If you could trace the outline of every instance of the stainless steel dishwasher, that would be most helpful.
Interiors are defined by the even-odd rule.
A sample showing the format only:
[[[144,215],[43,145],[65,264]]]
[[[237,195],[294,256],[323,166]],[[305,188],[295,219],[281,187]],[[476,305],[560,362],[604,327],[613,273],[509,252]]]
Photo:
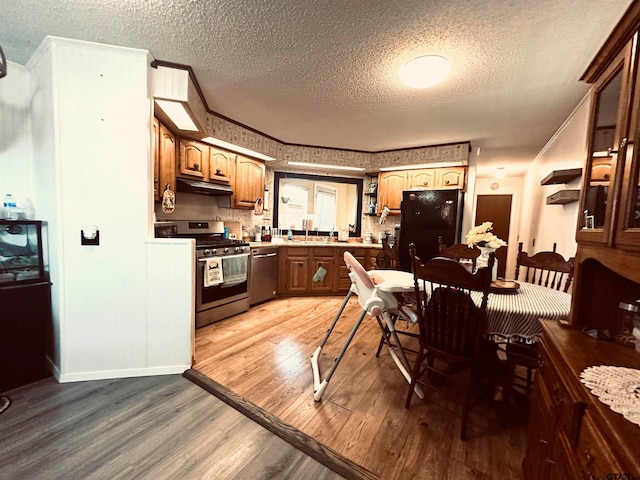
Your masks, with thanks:
[[[278,247],[259,246],[250,249],[251,253],[249,277],[249,304],[253,305],[275,298],[277,293],[278,257]]]

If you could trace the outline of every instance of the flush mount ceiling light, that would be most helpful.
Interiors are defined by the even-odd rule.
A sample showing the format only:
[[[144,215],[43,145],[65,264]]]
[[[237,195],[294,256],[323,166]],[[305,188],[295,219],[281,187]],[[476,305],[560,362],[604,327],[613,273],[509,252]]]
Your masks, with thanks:
[[[449,61],[445,57],[434,55],[428,55],[413,59],[404,64],[400,69],[399,75],[402,82],[406,85],[412,88],[425,88],[433,86],[441,82],[448,76],[451,66]]]

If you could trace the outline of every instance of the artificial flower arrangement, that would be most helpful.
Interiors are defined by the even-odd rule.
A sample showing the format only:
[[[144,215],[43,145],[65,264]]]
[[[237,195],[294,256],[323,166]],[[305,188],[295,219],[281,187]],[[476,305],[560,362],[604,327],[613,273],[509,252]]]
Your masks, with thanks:
[[[493,222],[485,222],[480,225],[473,227],[466,236],[467,245],[471,248],[474,246],[496,248],[507,245],[508,244],[490,231],[493,229]]]

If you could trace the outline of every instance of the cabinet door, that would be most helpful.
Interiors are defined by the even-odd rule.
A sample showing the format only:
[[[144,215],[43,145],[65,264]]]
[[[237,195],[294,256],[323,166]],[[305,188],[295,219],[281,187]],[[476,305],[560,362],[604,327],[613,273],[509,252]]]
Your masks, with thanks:
[[[411,170],[407,173],[409,173],[408,183],[406,189],[418,188],[427,189],[431,189],[436,188],[436,169],[419,169],[417,170]]]
[[[159,196],[158,200],[161,200],[162,194],[167,187],[175,192],[176,142],[176,138],[174,134],[167,129],[164,125],[160,124],[159,129]]]
[[[636,148],[640,141],[640,83],[637,79],[631,111],[631,120],[629,142],[621,148],[620,155],[624,162],[624,167],[619,216],[616,230],[615,243],[629,248],[640,249],[640,148]],[[636,76],[640,73],[636,70]]]
[[[622,51],[594,84],[592,88],[592,103],[590,120],[589,147],[582,187],[581,205],[576,238],[580,242],[593,242],[612,245],[617,212],[614,210],[620,191],[629,124],[628,105],[630,78],[630,70],[633,50],[630,43]]]
[[[378,213],[382,213],[384,206],[387,206],[392,214],[399,214],[402,197],[402,193],[406,188],[408,175],[407,171],[393,171],[389,172],[381,172],[378,181]]]
[[[230,183],[233,176],[233,172],[235,168],[236,154],[213,147],[209,147],[209,180],[216,182]]]
[[[285,262],[285,293],[305,293],[309,291],[309,283],[310,277],[309,270],[309,258],[305,256],[288,256]]]
[[[235,208],[254,208],[256,202],[258,198],[262,198],[264,194],[265,166],[262,162],[237,155],[236,160],[236,171],[234,177],[234,186],[233,203]]]
[[[180,142],[179,169],[180,176],[194,177],[201,180],[206,180],[208,172],[209,154],[209,147],[205,144],[189,140],[181,139]]]
[[[314,248],[314,252],[311,261],[311,268],[309,273],[311,277],[310,286],[310,290],[313,292],[332,292],[334,285],[335,270],[333,254],[333,247],[325,247],[323,248]],[[324,278],[321,278],[320,269],[322,267],[325,271]]]
[[[466,167],[449,167],[447,168],[441,168],[437,169],[436,182],[437,188],[448,189],[446,188],[457,189],[464,189],[465,183],[465,175]]]
[[[541,375],[537,375],[531,402],[526,438],[526,448],[523,466],[524,478],[528,480],[548,478],[553,454],[553,442],[555,435],[556,421],[553,414],[553,409],[547,387]]]

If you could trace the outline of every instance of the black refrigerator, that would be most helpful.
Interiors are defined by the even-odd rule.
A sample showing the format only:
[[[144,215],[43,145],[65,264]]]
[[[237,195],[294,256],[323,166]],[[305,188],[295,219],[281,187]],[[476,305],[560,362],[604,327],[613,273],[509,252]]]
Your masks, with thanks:
[[[401,220],[399,238],[399,261],[401,270],[411,271],[411,265],[409,253],[409,246],[412,242],[416,245],[417,255],[425,261],[438,255],[438,236],[442,236],[444,243],[448,246],[461,241],[461,229],[464,193],[456,189],[450,190],[411,190],[403,192],[401,207]]]

